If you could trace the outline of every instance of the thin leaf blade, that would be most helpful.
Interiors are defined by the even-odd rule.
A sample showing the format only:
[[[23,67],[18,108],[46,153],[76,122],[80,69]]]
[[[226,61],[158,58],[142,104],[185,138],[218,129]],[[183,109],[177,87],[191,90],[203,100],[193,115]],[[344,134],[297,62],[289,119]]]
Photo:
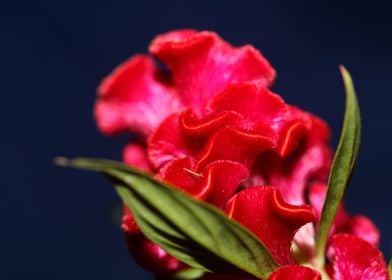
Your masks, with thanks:
[[[316,239],[316,250],[320,268],[324,266],[325,250],[328,234],[350,181],[357,159],[360,144],[361,132],[360,111],[353,83],[349,73],[342,65],[340,68],[345,87],[346,97],[346,102],[343,126],[337,150],[335,154],[331,170],[329,175],[327,196],[323,207]]]
[[[234,267],[238,268],[262,279],[267,279],[269,274],[275,270],[278,266],[268,251],[256,237],[245,228],[236,222],[229,219],[217,209],[155,179],[150,175],[117,162],[104,160],[82,159],[68,160],[61,158],[58,163],[62,165],[69,166],[103,172],[113,180],[115,188],[122,200],[131,210],[138,224],[145,235],[151,240],[162,247],[170,254],[194,268],[214,272],[227,272]]]
[[[204,275],[204,271],[196,269],[190,268],[189,269],[183,270],[179,272],[174,275],[173,279],[178,280],[190,280],[199,279]]]

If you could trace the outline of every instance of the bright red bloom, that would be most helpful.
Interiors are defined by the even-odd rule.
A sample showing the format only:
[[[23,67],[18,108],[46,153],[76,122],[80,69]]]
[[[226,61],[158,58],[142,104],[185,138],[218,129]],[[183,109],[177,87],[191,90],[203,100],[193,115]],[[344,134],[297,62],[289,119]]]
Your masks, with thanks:
[[[178,30],[161,35],[153,40],[149,48],[150,54],[162,62],[167,69],[158,66],[152,57],[147,55],[136,55],[118,67],[100,84],[95,110],[98,127],[107,135],[128,132],[138,137],[124,148],[124,162],[154,173],[157,177],[194,196],[226,211],[230,217],[237,220],[254,232],[271,252],[279,264],[292,266],[278,270],[270,279],[284,279],[285,275],[296,275],[302,279],[318,279],[319,275],[310,269],[295,265],[296,261],[291,254],[291,246],[296,233],[295,241],[300,249],[305,248],[303,241],[315,238],[313,222],[317,220],[324,198],[319,198],[326,192],[309,187],[315,182],[325,182],[330,167],[332,154],[329,144],[330,129],[323,121],[312,115],[286,103],[269,89],[275,78],[275,71],[264,57],[252,46],[233,47],[213,32],[188,30]],[[127,235],[130,250],[140,264],[155,273],[165,275],[184,267],[179,261],[170,256],[157,245],[146,239],[139,229],[130,212],[126,208],[123,219],[123,228]],[[346,212],[341,226],[337,220],[335,232],[346,232],[358,235],[374,244],[378,242],[377,232],[371,221],[361,216],[350,217]]]
[[[320,280],[322,279],[320,273],[310,268],[304,266],[292,265],[293,266],[289,266],[283,267],[277,270],[273,273],[271,275],[268,280],[289,280],[287,279],[294,280]]]

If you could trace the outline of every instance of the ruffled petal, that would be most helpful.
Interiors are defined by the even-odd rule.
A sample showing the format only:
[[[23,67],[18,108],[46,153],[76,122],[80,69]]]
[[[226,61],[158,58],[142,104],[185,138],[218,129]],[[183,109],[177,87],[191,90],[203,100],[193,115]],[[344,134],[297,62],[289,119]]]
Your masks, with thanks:
[[[207,166],[202,172],[198,173],[194,170],[194,162],[189,158],[183,158],[172,161],[168,165],[161,169],[160,176],[163,179],[171,183],[175,186],[187,192],[200,199],[208,202],[220,208],[224,208],[227,202],[234,194],[238,188],[241,182],[245,180],[249,175],[249,174],[246,168],[237,162],[223,161],[216,161]]]
[[[175,94],[175,90],[169,84],[160,78],[160,73],[152,58],[142,55],[136,55],[116,68],[113,73],[104,79],[98,89],[98,98],[95,108],[95,115],[99,129],[105,134],[109,135],[127,131],[137,133],[145,137],[151,133],[159,124],[164,119],[171,113],[179,109],[181,106]]]
[[[315,212],[310,206],[306,205],[297,206],[286,203],[283,199],[278,189],[271,187],[252,187],[241,191],[237,194],[229,201],[225,210],[229,217],[238,221],[253,232],[257,236],[269,250],[278,263],[282,265],[288,265],[294,263],[290,248],[295,232],[302,226],[307,223],[315,221],[317,217]]]
[[[192,144],[195,145],[195,143],[189,142],[184,138],[180,130],[179,123],[179,114],[173,114],[166,119],[151,136],[148,140],[148,155],[149,159],[155,168],[159,169],[169,162],[175,159],[186,157],[192,155]]]
[[[290,265],[292,266],[288,266],[282,267],[273,272],[268,279],[269,280],[321,280],[321,274],[317,271],[308,267],[296,265]]]
[[[192,30],[180,30],[167,33],[156,37],[151,44],[149,49],[152,54],[156,56],[164,62],[172,72],[175,85],[178,89],[181,95],[181,99],[186,105],[190,105],[198,114],[202,115],[206,104],[212,97],[220,93],[227,85],[244,81],[250,81],[254,80],[264,86],[269,86],[275,78],[275,72],[269,63],[256,49],[249,45],[238,48],[233,47],[219,37],[216,33],[205,31],[199,32]]]
[[[274,94],[258,83],[252,82],[254,83],[247,82],[228,86],[222,93],[215,97],[209,107],[214,111],[233,111],[238,113],[243,116],[245,121],[250,125],[259,122],[267,124],[273,128],[282,118],[284,116],[286,107],[284,101],[279,96]]]
[[[240,185],[244,180],[248,178],[249,173],[246,167],[237,162],[228,161],[219,161],[208,164],[202,174],[205,179],[205,186],[209,188],[208,196],[206,197],[206,201],[211,203],[215,205],[220,208],[224,208],[229,200],[235,193],[238,189]]]
[[[251,166],[254,160],[260,152],[274,148],[276,145],[276,140],[273,133],[266,127],[257,131],[247,131],[242,129],[229,127],[220,130],[211,137],[201,153],[198,155],[196,169],[199,170],[203,168],[210,163],[217,160],[226,160],[235,161],[240,163],[247,167]]]
[[[382,254],[378,249],[362,239],[356,236],[347,234],[338,234],[332,237],[329,248],[331,257],[330,258],[333,268],[333,280],[388,280],[389,278],[386,264]]]
[[[276,133],[279,133],[278,153],[281,158],[285,158],[290,157],[291,153],[295,153],[296,149],[300,149],[300,146],[305,138],[307,133],[306,128],[302,122],[298,120],[294,120],[296,121],[292,121],[285,123],[281,122],[278,126],[280,130]]]
[[[298,146],[306,131],[305,126],[301,120],[291,120],[292,116],[289,118],[291,108],[285,104],[281,97],[273,93],[266,88],[261,86],[257,83],[243,83],[230,86],[214,99],[209,108],[214,111],[220,111],[225,110],[237,112],[242,116],[244,121],[239,125],[246,129],[253,129],[261,124],[269,126],[276,134],[279,139],[277,150],[281,157],[286,157]]]
[[[296,204],[305,202],[305,189],[311,181],[326,180],[330,168],[332,157],[332,151],[328,144],[329,130],[325,124],[317,118],[305,112],[298,112],[298,109],[290,107],[289,113],[286,122],[280,122],[281,132],[277,135],[279,136],[277,151],[261,154],[254,165],[253,176],[253,184],[260,182],[271,185],[278,186],[282,193],[284,199],[290,203]],[[319,133],[318,137],[313,135]]]
[[[193,171],[194,163],[192,159],[188,157],[177,159],[171,161],[162,168],[160,169],[159,178],[168,182],[174,186],[192,195],[203,199],[206,192],[201,185],[202,175]]]
[[[183,113],[180,116],[179,122],[180,128],[186,138],[187,136],[190,142],[201,138],[205,139],[220,129],[231,126],[239,126],[243,121],[242,116],[235,112],[231,111],[225,111],[215,112],[203,118],[199,118],[193,111],[188,109]]]

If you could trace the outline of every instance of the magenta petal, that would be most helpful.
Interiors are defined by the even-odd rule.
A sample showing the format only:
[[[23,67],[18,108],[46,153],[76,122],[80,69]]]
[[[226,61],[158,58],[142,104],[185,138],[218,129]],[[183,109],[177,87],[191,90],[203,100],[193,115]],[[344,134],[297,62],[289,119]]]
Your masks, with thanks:
[[[121,226],[125,233],[130,234],[138,234],[140,233],[140,229],[135,220],[130,210],[124,205],[123,208],[122,224]]]
[[[201,138],[206,138],[214,133],[218,130],[230,126],[238,126],[242,121],[242,117],[238,113],[231,111],[227,111],[215,112],[207,116],[202,118],[198,118],[196,114],[192,110],[188,110],[180,115],[179,125],[181,130],[184,134],[190,141]]]
[[[126,164],[137,167],[138,168],[147,171],[151,171],[151,168],[150,163],[148,159],[146,148],[142,144],[136,143],[130,143],[125,146],[123,153],[123,160]]]
[[[150,45],[150,52],[155,55],[165,63],[172,72],[175,86],[177,87],[183,101],[185,105],[190,105],[198,114],[202,114],[204,108],[208,101],[223,90],[227,85],[239,82],[256,80],[262,85],[267,86],[271,84],[275,76],[275,72],[266,59],[255,49],[249,45],[238,48],[232,46],[220,38],[216,33],[205,31],[199,32],[191,30],[178,30],[158,36]]]
[[[244,166],[237,162],[227,161],[216,161],[206,166],[205,170],[203,171],[204,181],[204,185],[209,188],[208,196],[206,197],[206,201],[215,205],[220,208],[224,208],[229,200],[239,188],[241,182],[242,182],[249,177],[249,172]]]
[[[197,164],[196,169],[200,170],[213,161],[224,160],[236,161],[242,164],[248,168],[251,166],[258,153],[275,147],[275,137],[267,127],[259,132],[252,131],[248,131],[238,128],[228,127],[230,128],[224,128],[215,133],[209,140],[209,141],[197,158]]]
[[[380,233],[377,227],[376,226],[370,219],[363,215],[356,215],[352,217],[351,217],[346,226],[346,232],[357,236],[368,242],[374,246],[378,246],[380,239]]]
[[[386,264],[382,254],[376,247],[356,236],[348,234],[338,234],[333,236],[330,242],[329,252],[330,258],[333,268],[333,280],[388,280],[389,278]]]
[[[98,89],[98,98],[95,108],[95,114],[98,126],[103,133],[108,134],[113,134],[128,131],[137,133],[143,136],[149,135],[159,124],[164,119],[171,113],[177,110],[181,107],[174,90],[168,83],[164,83],[159,77],[159,72],[152,58],[142,55],[135,55],[115,69],[112,74],[105,78]]]
[[[271,187],[252,187],[241,191],[230,200],[227,205],[226,210],[230,218],[235,219],[248,228],[257,236],[269,250],[278,263],[282,265],[286,265],[294,263],[290,248],[294,235],[299,228],[307,223],[315,221],[317,215],[310,206],[306,205],[297,206],[286,203],[283,199],[278,189]]]
[[[232,197],[242,181],[244,181],[249,175],[249,174],[246,168],[237,162],[223,161],[216,161],[207,166],[202,172],[198,173],[194,170],[194,164],[190,158],[182,158],[171,162],[161,169],[160,176],[163,179],[171,183],[175,186],[187,192],[200,199],[208,202],[220,208],[224,208],[228,200]]]
[[[322,279],[320,273],[317,271],[308,267],[296,265],[290,265],[292,266],[288,266],[282,267],[273,272],[268,279],[269,280],[320,280]]]
[[[270,126],[274,126],[274,124],[280,120],[285,113],[285,103],[279,96],[274,94],[258,83],[241,83],[229,86],[219,95],[214,98],[210,106],[211,109],[215,111],[233,111],[238,113],[243,116],[246,121],[252,123],[256,123],[260,122],[269,124]]]
[[[166,119],[150,137],[148,140],[148,155],[151,162],[156,169],[159,169],[172,160],[189,156],[191,152],[189,145],[186,140],[183,136],[180,130],[179,125],[179,114],[173,114]]]
[[[286,114],[279,123],[275,127],[275,137],[277,137],[277,148],[272,152],[263,153],[258,157],[254,166],[251,178],[255,183],[260,182],[278,187],[286,201],[297,204],[305,202],[305,192],[306,188],[310,182],[317,180],[323,181],[327,179],[332,157],[332,153],[327,141],[329,136],[329,130],[325,123],[308,113],[302,111],[292,106],[286,105]]]
[[[314,183],[309,187],[308,198],[310,203],[316,211],[319,218],[320,218],[322,211],[324,203],[326,197],[327,189],[328,188],[326,183]],[[335,231],[341,231],[345,226],[347,222],[350,218],[349,214],[345,211],[342,204],[339,208],[335,218],[334,219],[333,227],[331,228],[330,233],[331,234],[335,233]]]

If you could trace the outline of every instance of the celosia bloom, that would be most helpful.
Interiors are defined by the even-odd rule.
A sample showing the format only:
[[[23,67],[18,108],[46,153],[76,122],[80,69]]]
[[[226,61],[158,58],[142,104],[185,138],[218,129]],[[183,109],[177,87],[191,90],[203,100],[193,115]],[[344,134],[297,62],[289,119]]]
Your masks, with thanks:
[[[295,256],[300,255],[311,263],[314,256],[314,234],[325,197],[327,176],[330,168],[332,152],[329,143],[330,130],[322,120],[311,114],[286,103],[269,89],[275,78],[275,71],[267,60],[253,46],[233,47],[213,32],[188,30],[180,30],[161,35],[154,39],[149,47],[150,55],[135,55],[118,67],[99,86],[95,114],[99,128],[106,135],[128,132],[138,136],[124,148],[124,162],[151,172],[180,189],[225,211],[229,217],[238,221],[254,233],[269,250],[281,268],[272,273],[269,279],[321,279],[317,271],[299,265]],[[378,231],[371,221],[362,215],[351,216],[341,207],[330,234],[327,270],[333,279],[387,279],[386,265],[376,246],[379,240]],[[159,275],[167,275],[187,267],[168,254],[157,245],[146,239],[139,229],[129,210],[125,209],[123,223],[131,253],[142,266]],[[154,59],[161,61],[166,69],[158,65]]]

